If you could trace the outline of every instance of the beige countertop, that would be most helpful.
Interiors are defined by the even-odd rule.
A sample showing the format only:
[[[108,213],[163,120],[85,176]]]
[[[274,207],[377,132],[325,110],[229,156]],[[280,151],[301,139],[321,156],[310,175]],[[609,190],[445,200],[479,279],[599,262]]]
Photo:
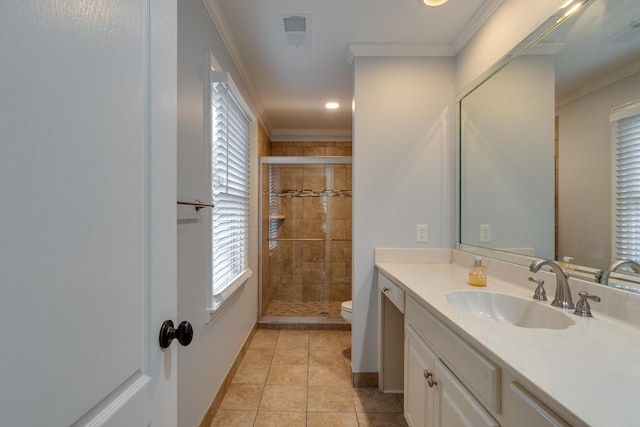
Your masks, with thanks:
[[[573,314],[573,310],[564,310],[564,315],[569,316],[576,323],[565,329],[540,329],[519,327],[507,322],[487,319],[465,311],[448,302],[446,296],[451,292],[472,290],[512,295],[530,301],[535,286],[526,280],[527,276],[545,277],[549,300],[553,299],[555,288],[554,276],[546,272],[531,274],[526,267],[503,266],[500,261],[489,261],[487,287],[479,288],[468,285],[468,270],[466,266],[446,261],[447,254],[459,264],[473,259],[467,254],[446,250],[437,252],[436,263],[423,262],[409,257],[409,262],[400,262],[397,256],[376,256],[376,266],[382,273],[402,287],[412,297],[462,337],[506,369],[519,381],[548,405],[571,423],[595,426],[636,426],[640,424],[640,406],[637,402],[640,397],[640,328],[627,322],[599,313],[598,303],[591,303],[594,318],[584,318]],[[596,285],[571,282],[574,301],[578,300],[577,291],[586,289],[593,294],[593,288],[603,293]],[[622,291],[608,288],[604,293],[610,296],[613,290],[617,299],[638,298]],[[624,308],[640,310],[640,304],[627,302]]]

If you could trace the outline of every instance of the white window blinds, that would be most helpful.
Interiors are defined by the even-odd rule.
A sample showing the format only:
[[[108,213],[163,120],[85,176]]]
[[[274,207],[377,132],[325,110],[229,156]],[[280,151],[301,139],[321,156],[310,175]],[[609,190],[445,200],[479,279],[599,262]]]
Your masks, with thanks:
[[[247,279],[251,273],[248,267],[249,187],[249,127],[250,119],[236,93],[233,85],[229,83],[227,73],[214,71],[212,81],[212,112],[211,181],[212,199],[214,206],[212,210],[212,263],[213,305],[214,309]]]
[[[614,224],[615,240],[614,244],[615,258],[620,259],[627,259],[640,260],[640,101],[622,106],[614,110],[611,116],[613,127],[613,138],[615,142],[615,199],[614,204],[615,212]]]

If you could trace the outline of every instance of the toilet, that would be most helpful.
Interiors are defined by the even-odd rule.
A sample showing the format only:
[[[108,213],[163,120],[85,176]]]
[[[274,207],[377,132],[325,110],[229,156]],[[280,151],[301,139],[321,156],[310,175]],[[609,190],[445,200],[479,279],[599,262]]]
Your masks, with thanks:
[[[345,301],[341,303],[341,317],[347,321],[348,323],[352,323],[352,300],[348,300],[350,301]]]

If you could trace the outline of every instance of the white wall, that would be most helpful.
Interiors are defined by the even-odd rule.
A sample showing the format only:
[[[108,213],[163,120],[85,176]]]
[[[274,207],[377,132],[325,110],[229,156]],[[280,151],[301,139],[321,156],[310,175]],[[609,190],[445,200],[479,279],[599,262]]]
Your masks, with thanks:
[[[574,256],[576,264],[605,269],[613,261],[611,253],[611,172],[611,129],[609,119],[611,109],[640,98],[640,73],[631,76],[575,100],[558,108],[557,113],[559,120],[559,248],[560,256]]]
[[[178,426],[196,426],[201,421],[257,318],[257,176],[257,146],[254,140],[251,149],[252,185],[251,221],[249,263],[253,273],[242,293],[220,312],[209,324],[205,324],[205,309],[208,303],[206,276],[210,265],[206,248],[208,236],[206,222],[178,224],[177,232],[178,246],[178,321],[189,320],[194,328],[193,342],[187,347],[180,347],[178,355]],[[178,200],[207,200],[208,189],[207,182],[205,124],[203,118],[207,68],[211,51],[225,71],[229,71],[250,107],[255,110],[229,55],[201,0],[180,0],[178,7]],[[179,207],[178,219],[194,218],[193,208]],[[203,209],[200,215],[204,218],[211,213],[210,209]]]
[[[352,359],[354,372],[377,372],[377,286],[374,276],[374,247],[438,247],[451,248],[453,244],[455,215],[453,211],[453,176],[452,135],[455,118],[454,105],[453,58],[380,58],[358,57],[355,61],[355,106],[353,130],[353,292]],[[416,224],[427,224],[429,241],[421,244],[416,243]]]

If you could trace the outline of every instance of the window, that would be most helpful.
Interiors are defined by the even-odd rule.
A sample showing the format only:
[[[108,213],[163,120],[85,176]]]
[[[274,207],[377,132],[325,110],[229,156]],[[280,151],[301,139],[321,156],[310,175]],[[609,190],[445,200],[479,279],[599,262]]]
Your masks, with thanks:
[[[277,246],[278,229],[281,224],[279,217],[280,211],[279,207],[280,203],[279,198],[279,191],[281,188],[280,182],[281,170],[277,165],[269,164],[265,164],[269,171],[269,212],[268,235],[268,246],[269,250],[275,250]]]
[[[613,110],[611,117],[615,153],[614,211],[614,244],[613,253],[617,259],[627,259],[640,260],[640,107],[640,101],[636,101]]]
[[[248,268],[249,200],[249,125],[252,120],[227,72],[213,71],[211,81],[211,190],[213,206],[211,219],[212,299],[212,311],[216,310],[245,283],[252,271]]]

